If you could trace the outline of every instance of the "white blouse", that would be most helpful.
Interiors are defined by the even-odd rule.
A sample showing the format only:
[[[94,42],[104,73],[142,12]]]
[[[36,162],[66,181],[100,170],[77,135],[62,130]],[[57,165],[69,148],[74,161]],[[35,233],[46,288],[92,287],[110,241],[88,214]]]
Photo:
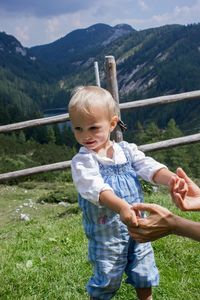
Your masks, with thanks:
[[[113,147],[114,153],[112,159],[105,157],[101,157],[95,152],[84,147],[81,147],[78,154],[73,157],[71,164],[72,175],[74,184],[78,192],[81,196],[94,204],[99,205],[99,196],[102,191],[107,190],[111,190],[112,192],[112,187],[105,183],[100,173],[99,169],[98,160],[102,164],[122,164],[127,161],[126,157],[122,148],[119,144],[113,142]],[[145,155],[142,151],[138,150],[137,146],[132,143],[123,142],[123,145],[129,152],[131,160],[134,164],[136,174],[141,177],[145,180],[154,183],[152,178],[157,171],[162,168],[166,168],[166,166],[158,162],[152,158]]]

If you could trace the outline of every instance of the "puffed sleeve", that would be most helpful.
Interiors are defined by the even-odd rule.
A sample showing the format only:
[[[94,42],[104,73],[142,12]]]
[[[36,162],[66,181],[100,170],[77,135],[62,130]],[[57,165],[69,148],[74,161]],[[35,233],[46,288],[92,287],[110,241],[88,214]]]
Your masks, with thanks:
[[[72,176],[74,184],[79,194],[85,199],[86,199],[96,205],[100,205],[99,202],[99,196],[101,192],[105,190],[109,190],[113,191],[111,187],[107,184],[104,181],[99,171],[99,168],[98,163],[91,153],[82,154],[78,153],[72,160],[71,165]]]
[[[142,151],[139,150],[136,144],[130,143],[126,143],[127,150],[129,151],[133,164],[133,165],[138,176],[142,177],[143,179],[152,183],[154,183],[153,178],[153,177],[157,171],[163,168],[167,168],[165,165],[158,162],[154,159],[152,157],[146,156],[145,155]]]

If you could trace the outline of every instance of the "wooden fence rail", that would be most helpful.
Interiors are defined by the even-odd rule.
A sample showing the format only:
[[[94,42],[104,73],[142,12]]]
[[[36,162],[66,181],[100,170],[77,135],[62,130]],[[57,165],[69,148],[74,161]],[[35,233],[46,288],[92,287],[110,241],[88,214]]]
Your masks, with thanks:
[[[200,100],[200,90],[189,92],[166,96],[162,96],[158,97],[135,101],[122,103],[119,104],[120,110],[127,110],[135,108],[160,104],[167,104],[185,100]],[[7,133],[32,127],[38,127],[36,126],[46,125],[64,122],[69,121],[69,114],[68,113],[56,116],[37,119],[21,122],[0,126],[0,133]]]
[[[128,110],[141,107],[161,104],[165,104],[174,103],[178,101],[189,100],[200,100],[200,90],[195,91],[171,95],[163,96],[136,101],[132,101],[119,104],[120,110]],[[58,123],[69,121],[69,113],[56,116],[37,119],[6,125],[0,126],[0,133],[7,133],[28,128],[33,127]],[[0,175],[0,182],[14,179],[19,177],[32,175],[46,172],[66,169],[70,167],[72,161],[64,161],[57,163],[35,167],[17,171],[1,174]],[[149,151],[153,151],[170,148],[183,145],[200,142],[200,133],[195,134],[183,137],[171,139],[154,143],[139,146],[138,148],[144,152]],[[116,67],[114,57],[110,56],[106,56],[106,68],[108,88],[116,101],[118,102],[118,88],[116,74]]]
[[[35,167],[17,171],[0,174],[0,182],[1,182],[14,179],[20,177],[28,176],[41,173],[52,171],[63,170],[71,167],[71,161],[64,161],[62,162],[57,163],[41,166]],[[178,138],[172,139],[167,140],[149,144],[139,146],[138,148],[143,152],[160,150],[188,144],[195,143],[200,141],[200,133],[196,134]]]

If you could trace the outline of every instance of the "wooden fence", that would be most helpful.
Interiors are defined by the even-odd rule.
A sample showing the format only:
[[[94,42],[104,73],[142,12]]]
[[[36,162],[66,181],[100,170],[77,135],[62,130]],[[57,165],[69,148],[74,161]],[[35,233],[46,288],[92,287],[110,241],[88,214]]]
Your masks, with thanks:
[[[120,110],[129,110],[135,108],[156,105],[167,104],[185,100],[200,100],[200,90],[189,92],[171,95],[152,98],[136,101],[133,100],[129,102],[123,103],[119,103],[119,99],[117,80],[116,69],[116,64],[113,56],[106,56],[106,69],[107,87],[115,99],[119,104]],[[0,126],[0,133],[7,133],[33,127],[58,123],[69,121],[69,113],[58,115],[58,116],[36,119],[18,123]],[[20,177],[25,176],[52,171],[63,170],[71,167],[71,161],[64,161],[57,163],[35,167],[17,171],[1,174],[0,175],[0,182],[14,179]],[[196,143],[200,141],[200,133],[191,135],[167,140],[149,144],[144,145],[140,145],[138,148],[144,152],[160,150],[193,143]],[[115,140],[118,141],[122,140],[123,136],[119,128],[117,128],[115,132]],[[96,63],[94,68],[97,68]],[[98,80],[98,86],[100,83]]]

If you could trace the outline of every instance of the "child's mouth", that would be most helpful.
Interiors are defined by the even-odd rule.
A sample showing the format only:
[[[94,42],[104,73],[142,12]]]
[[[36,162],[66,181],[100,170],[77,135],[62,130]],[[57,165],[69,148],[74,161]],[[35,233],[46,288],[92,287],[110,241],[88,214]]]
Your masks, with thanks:
[[[84,143],[87,145],[91,145],[95,143],[95,141],[89,141]]]

